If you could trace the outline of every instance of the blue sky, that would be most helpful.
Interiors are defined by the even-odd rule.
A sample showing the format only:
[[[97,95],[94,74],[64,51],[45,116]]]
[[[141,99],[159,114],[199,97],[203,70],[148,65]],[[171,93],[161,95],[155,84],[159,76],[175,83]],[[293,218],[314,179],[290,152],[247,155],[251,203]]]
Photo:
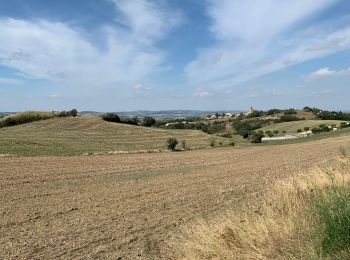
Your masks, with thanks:
[[[350,94],[350,0],[180,0],[176,1],[162,0],[0,0],[0,111],[47,110],[60,110],[74,108],[85,110],[110,111],[176,109],[227,110],[244,109],[251,105],[259,109],[315,106],[327,109],[350,110],[349,100]]]

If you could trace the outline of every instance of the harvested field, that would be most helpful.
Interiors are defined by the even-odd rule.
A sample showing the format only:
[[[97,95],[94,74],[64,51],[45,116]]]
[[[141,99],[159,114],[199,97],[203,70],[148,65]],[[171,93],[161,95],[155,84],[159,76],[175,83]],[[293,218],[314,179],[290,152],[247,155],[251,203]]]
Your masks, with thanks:
[[[207,134],[198,130],[171,130],[145,127],[114,123],[103,121],[100,117],[92,116],[85,116],[83,117],[55,118],[12,127],[8,127],[0,129],[0,154],[8,154],[26,156],[55,155],[81,155],[85,153],[103,153],[123,151],[158,150],[165,150],[166,146],[165,142],[170,137],[174,137],[180,141],[185,140],[187,148],[195,149],[208,147],[211,138],[215,138],[217,144],[222,141],[223,145],[227,144],[233,140]],[[248,142],[237,136],[235,141]]]
[[[149,154],[126,154],[103,156],[37,157],[8,157],[0,158],[0,258],[42,259],[67,258],[154,259],[169,256],[164,244],[182,225],[200,216],[209,218],[228,207],[239,209],[240,202],[256,196],[262,192],[268,183],[285,177],[318,163],[325,163],[338,155],[340,145],[349,147],[350,136],[304,143],[276,146],[250,147],[240,149],[228,148],[171,153]]]

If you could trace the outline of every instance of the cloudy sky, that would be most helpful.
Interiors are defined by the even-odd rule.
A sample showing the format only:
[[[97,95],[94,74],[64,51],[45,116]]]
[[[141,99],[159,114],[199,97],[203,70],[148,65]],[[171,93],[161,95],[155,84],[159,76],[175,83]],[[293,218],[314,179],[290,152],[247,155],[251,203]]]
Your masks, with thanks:
[[[0,111],[43,110],[60,110],[72,108],[83,110],[112,111],[174,109],[229,110],[244,109],[251,105],[259,109],[313,106],[329,109],[350,110],[350,0],[176,0],[0,0]]]

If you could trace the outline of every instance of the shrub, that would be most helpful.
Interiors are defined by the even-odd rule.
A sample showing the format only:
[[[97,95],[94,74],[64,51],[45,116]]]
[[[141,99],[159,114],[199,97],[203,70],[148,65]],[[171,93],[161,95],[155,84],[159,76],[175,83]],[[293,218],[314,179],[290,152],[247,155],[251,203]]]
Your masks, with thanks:
[[[286,131],[284,130],[281,132],[284,134],[286,134]]]
[[[265,133],[266,134],[268,135],[272,133],[270,130],[266,130]]]
[[[269,136],[267,137],[273,137],[275,135],[271,132],[270,131],[267,135]]]
[[[210,147],[215,147],[216,142],[215,139],[216,138],[211,138],[210,141]]]
[[[134,125],[138,125],[139,123],[138,119],[137,117],[134,117],[130,118],[125,118],[121,119],[121,123],[126,124]]]
[[[274,130],[273,132],[275,135],[279,134],[279,131],[278,130]]]
[[[111,122],[120,123],[121,121],[120,117],[116,114],[112,113],[108,113],[103,115],[102,116],[103,120]]]
[[[232,141],[228,144],[231,146],[235,146],[235,142]]]
[[[262,142],[262,138],[265,136],[259,133],[255,133],[250,136],[251,143],[260,143]]]
[[[345,128],[350,127],[350,124],[346,122],[341,122],[340,124],[340,128]]]
[[[305,132],[306,131],[309,131],[311,129],[308,127],[304,127]]]
[[[317,127],[313,128],[312,131],[311,129],[312,133],[316,134],[321,132],[321,129],[319,128],[315,128]]]
[[[297,132],[300,133],[302,132],[302,129],[297,129]]]
[[[291,108],[292,109],[288,109],[284,110],[284,114],[287,115],[297,114],[297,111],[295,109]]]
[[[167,148],[172,151],[175,151],[175,149],[178,143],[178,140],[177,139],[172,137],[173,138],[169,138],[166,143],[167,143]]]
[[[147,116],[143,118],[143,120],[142,125],[147,127],[151,127],[151,126],[155,125],[156,121],[153,117]]]
[[[186,141],[184,140],[182,140],[182,147],[185,151],[186,149]]]
[[[281,116],[279,121],[282,122],[289,122],[303,120],[295,116],[287,114],[288,115],[285,115]]]

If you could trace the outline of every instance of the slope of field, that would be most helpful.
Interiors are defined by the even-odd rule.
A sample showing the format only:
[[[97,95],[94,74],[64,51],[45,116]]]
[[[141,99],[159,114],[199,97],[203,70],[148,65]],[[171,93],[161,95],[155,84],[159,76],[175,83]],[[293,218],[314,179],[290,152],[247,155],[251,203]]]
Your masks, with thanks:
[[[0,158],[0,258],[39,259],[84,259],[88,258],[103,259],[169,259],[169,254],[165,242],[178,231],[178,228],[199,216],[210,218],[216,215],[219,211],[234,207],[238,210],[240,203],[258,195],[263,191],[267,184],[313,166],[318,163],[325,163],[337,156],[340,146],[349,147],[350,136],[297,144],[278,146],[248,147],[244,149],[225,148],[219,149],[208,149],[175,153],[127,154],[92,156],[46,157],[14,157]],[[94,128],[95,123],[89,127]]]
[[[297,121],[280,123],[267,126],[263,127],[264,128],[258,129],[263,131],[270,130],[270,131],[277,130],[281,133],[283,132],[281,131],[285,131],[288,133],[296,133],[298,128],[303,130],[305,126],[310,128],[310,130],[315,127],[319,127],[319,125],[324,124],[328,126],[340,124],[339,123],[343,121],[331,120],[300,120],[302,121]]]
[[[87,117],[65,118],[58,118],[35,122],[18,126],[4,128],[0,129],[0,154],[7,154],[31,156],[42,155],[80,155],[86,153],[103,153],[119,151],[160,150],[166,150],[165,141],[170,137],[174,137],[178,139],[181,147],[181,141],[185,139],[187,148],[201,148],[208,147],[211,138],[215,138],[218,146],[220,142],[224,145],[230,142],[228,138],[215,137],[196,130],[167,130],[107,122],[98,117]]]

